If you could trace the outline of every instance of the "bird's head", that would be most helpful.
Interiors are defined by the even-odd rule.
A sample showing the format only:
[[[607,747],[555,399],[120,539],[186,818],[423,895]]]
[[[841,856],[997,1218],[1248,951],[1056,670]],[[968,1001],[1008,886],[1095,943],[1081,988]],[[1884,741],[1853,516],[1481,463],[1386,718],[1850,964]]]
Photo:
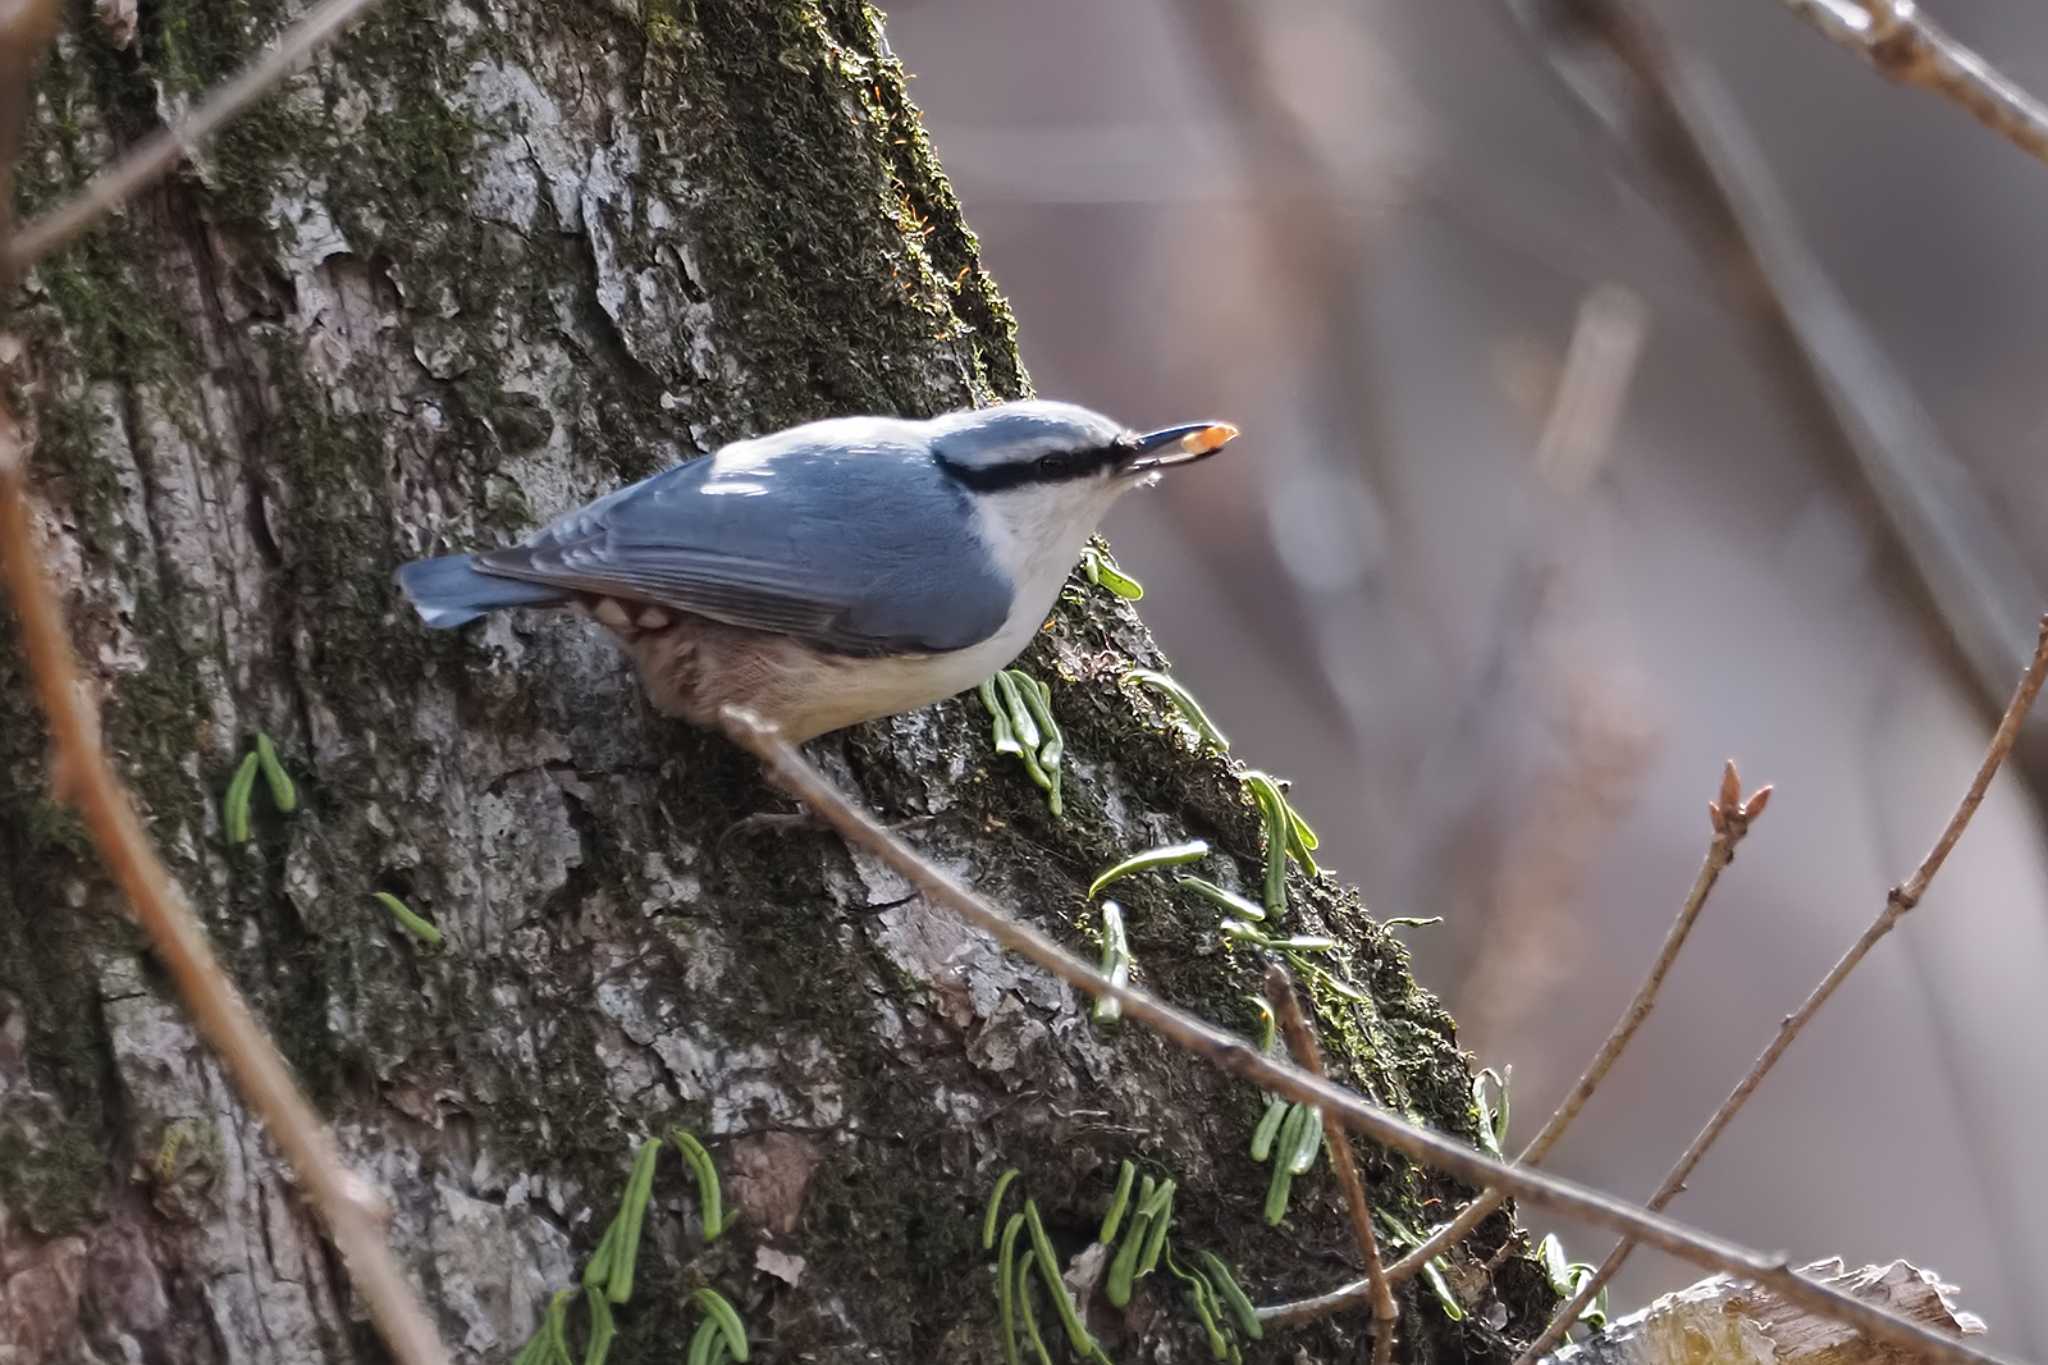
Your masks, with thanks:
[[[932,456],[945,473],[1003,521],[1015,525],[1035,524],[1044,531],[1070,530],[1078,537],[1090,532],[1118,495],[1155,481],[1163,470],[1192,464],[1213,454],[1238,434],[1234,426],[1208,421],[1139,433],[1086,408],[1060,402],[1030,400],[950,414],[933,421]]]

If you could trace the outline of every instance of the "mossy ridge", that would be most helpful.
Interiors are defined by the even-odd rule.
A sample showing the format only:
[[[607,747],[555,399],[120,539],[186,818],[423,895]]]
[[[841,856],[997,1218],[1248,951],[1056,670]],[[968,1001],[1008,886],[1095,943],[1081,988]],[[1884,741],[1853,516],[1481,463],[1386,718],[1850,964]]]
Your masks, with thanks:
[[[35,388],[14,388],[36,414],[35,473],[95,555],[122,565],[149,551],[119,505],[121,478],[99,448],[110,435],[108,416],[89,397],[90,385],[109,384],[128,394],[152,384],[188,436],[201,437],[175,383],[195,367],[199,350],[176,301],[142,270],[145,261],[180,257],[147,197],[37,267],[19,318],[37,369]],[[152,81],[177,94],[199,90],[231,71],[282,22],[273,12],[205,4],[150,10],[135,58],[116,58],[82,14],[78,40],[53,54],[40,87],[48,92],[24,162],[23,199],[31,209],[61,199],[89,177],[105,149],[91,130],[105,125],[130,138],[154,112]],[[164,593],[185,594],[176,580],[156,581],[163,564],[130,578],[136,604],[127,621],[150,665],[122,679],[105,706],[106,736],[153,826],[198,836],[204,828],[210,771],[195,785],[190,766],[209,709]],[[234,947],[229,954],[244,986],[265,981],[251,996],[270,1020],[288,1057],[323,1098],[339,1061],[325,1044],[328,971],[304,969],[309,951],[326,966],[335,949],[280,930],[295,923],[277,892],[277,868],[253,861],[229,886],[225,915],[261,914],[269,928],[256,960]],[[292,487],[325,497],[362,470],[365,451],[375,469],[378,442],[336,430],[309,385],[296,391],[284,452],[314,457],[295,471]],[[316,567],[343,598],[362,580],[358,541],[322,535]],[[231,174],[207,203],[230,224],[237,222],[236,180]],[[0,832],[35,830],[35,812],[0,814]],[[20,866],[63,866],[54,849],[26,850]],[[336,611],[336,623],[358,622],[378,606],[356,602],[357,612]],[[181,841],[173,836],[158,842],[176,872]],[[90,608],[72,623],[86,637],[96,633]],[[41,976],[90,982],[86,967]],[[260,118],[235,125],[243,137],[270,127]],[[89,917],[72,917],[81,940],[95,932]],[[83,1028],[95,1012],[74,1008],[65,1013]],[[232,133],[225,165],[241,165]],[[48,955],[8,954],[10,960],[33,964]],[[360,649],[335,653],[344,663],[364,659]],[[89,860],[76,864],[79,876],[99,876]],[[289,380],[296,368],[274,364],[273,374]],[[334,527],[345,538],[351,519],[337,516]],[[28,701],[8,680],[7,699]],[[371,630],[336,644],[376,639]],[[265,167],[244,177],[260,186]],[[24,733],[40,734],[39,716]]]
[[[384,0],[291,81],[321,86],[331,114],[336,93],[328,88],[327,71],[343,65],[377,101],[374,136],[342,142],[327,119],[289,97],[271,96],[248,109],[216,137],[203,154],[204,175],[214,218],[262,237],[274,192],[315,179],[326,181],[325,201],[352,242],[368,250],[403,247],[415,253],[437,247],[445,231],[463,220],[439,212],[459,201],[467,182],[462,169],[476,131],[464,116],[441,101],[435,92],[460,84],[449,76],[489,41],[481,29],[466,43],[452,45],[430,0]],[[174,99],[192,99],[236,73],[298,16],[279,0],[171,0],[145,11],[137,48],[136,70]]]
[[[112,1164],[123,1145],[109,1097],[112,1071],[96,989],[96,955],[135,952],[139,935],[124,919],[74,908],[70,889],[81,884],[106,904],[106,880],[75,817],[47,796],[46,733],[11,626],[0,624],[0,768],[13,779],[0,787],[0,884],[0,989],[21,1000],[29,1022],[27,1061],[31,1083],[51,1093],[61,1111],[62,1131],[42,1134],[36,1151],[0,1152],[0,1203],[29,1210],[32,1225],[48,1235],[73,1230],[94,1214],[112,1178]],[[124,387],[176,374],[194,359],[170,297],[141,267],[165,246],[146,203],[108,220],[41,265],[11,300],[11,325],[28,344],[30,371],[8,376],[9,403],[33,417],[32,469],[40,489],[99,562],[128,566],[155,549],[126,517],[123,479],[102,454],[113,420],[98,403],[95,386]],[[135,606],[124,622],[152,663],[116,688],[101,714],[107,743],[133,784],[145,821],[166,832],[203,828],[203,799],[182,769],[201,708],[184,641],[165,625],[152,574],[134,576]],[[123,81],[105,44],[90,38],[52,51],[39,78],[38,115],[28,133],[19,182],[20,210],[33,215],[67,197],[96,172],[112,137],[125,138],[138,123],[138,98],[132,89],[115,96]],[[71,625],[88,642],[113,628],[88,607]],[[158,842],[174,864],[177,838]]]
[[[971,229],[923,122],[922,111],[909,96],[909,74],[885,42],[882,12],[860,0],[837,0],[826,12],[829,27],[846,48],[865,54],[863,92],[876,116],[869,125],[870,151],[888,171],[888,185],[902,195],[910,212],[897,218],[914,226],[919,254],[930,264],[928,287],[937,286],[974,343],[978,399],[1007,399],[1028,396],[1032,386],[1019,356],[1015,313],[981,260],[979,239]]]
[[[209,714],[189,641],[165,601],[182,588],[159,578],[168,567],[153,560],[146,571],[128,576],[134,602],[117,623],[95,602],[73,611],[72,631],[90,653],[91,643],[125,629],[149,665],[125,674],[107,696],[101,715],[106,743],[132,785],[145,823],[159,833],[164,859],[177,872],[191,870],[179,853],[181,832],[196,841],[205,827],[206,793],[195,789],[188,767]],[[144,292],[135,295],[135,316],[158,318],[158,322],[115,330],[104,371],[87,369],[89,351],[70,346],[70,338],[97,326],[105,315],[87,301],[98,297],[89,285],[60,302],[56,330],[37,325],[47,342],[39,353],[44,381],[30,398],[37,433],[32,465],[43,486],[58,495],[64,516],[79,528],[84,545],[118,564],[133,564],[157,549],[127,517],[126,489],[100,448],[111,433],[105,415],[81,392],[86,384],[120,384],[123,369],[152,374],[182,350],[167,322],[165,302]],[[104,256],[101,283],[128,274],[126,266]]]
[[[95,1214],[110,1184],[108,1164],[100,1152],[101,1134],[93,1120],[67,1113],[53,1132],[41,1127],[27,1128],[30,1106],[24,1102],[0,1117],[0,1204],[22,1219],[27,1229],[48,1239],[76,1232]]]
[[[755,431],[853,410],[922,414],[980,398],[1016,396],[1022,374],[1003,334],[996,348],[1007,351],[994,386],[977,384],[972,318],[953,312],[953,294],[936,275],[928,243],[969,241],[957,224],[918,226],[902,211],[908,195],[884,150],[923,131],[889,112],[903,98],[901,70],[881,59],[882,44],[870,12],[861,7],[755,3],[751,0],[700,0],[686,7],[653,7],[645,24],[642,104],[662,136],[648,139],[649,175],[665,169],[681,181],[718,185],[719,194],[687,204],[687,232],[697,250],[721,335],[747,378],[742,399]],[[703,413],[725,435],[739,435],[716,393],[707,393]]]
[[[34,416],[33,471],[88,548],[116,564],[130,564],[155,550],[127,518],[122,477],[100,453],[111,433],[108,416],[95,401],[95,385],[122,396],[191,371],[198,351],[183,327],[178,303],[168,288],[144,269],[144,262],[176,254],[149,200],[90,229],[77,241],[37,266],[16,299],[15,323],[28,343],[35,383],[13,394]],[[202,798],[182,769],[198,719],[205,714],[186,643],[161,609],[154,572],[134,576],[135,608],[124,623],[151,661],[110,695],[104,714],[108,742],[132,778],[148,819],[163,829],[200,830]],[[39,79],[39,115],[29,131],[22,166],[22,206],[32,212],[69,195],[99,169],[110,139],[133,137],[143,96],[120,70],[118,58],[96,34],[53,50]],[[109,626],[87,616],[72,623],[88,639]]]
[[[137,57],[163,85],[166,95],[187,99],[198,97],[241,70],[249,54],[273,43],[292,18],[289,7],[280,0],[163,0],[139,23]]]
[[[42,1145],[30,1148],[22,1131],[0,1122],[0,1205],[22,1212],[31,1227],[47,1237],[71,1232],[93,1215],[110,1183],[105,1043],[90,952],[98,939],[121,936],[123,930],[71,908],[66,885],[94,874],[89,842],[75,815],[49,797],[45,730],[32,698],[12,620],[0,612],[0,768],[10,779],[0,783],[0,866],[10,870],[0,881],[0,992],[17,1000],[27,1022],[25,1058],[29,1083],[55,1099],[57,1132],[38,1132]],[[24,1102],[16,1119],[25,1121],[29,1106]]]
[[[39,476],[88,480],[105,474],[86,454],[99,431],[99,417],[80,400],[87,384],[160,379],[187,370],[197,357],[178,320],[178,309],[161,283],[141,268],[165,246],[147,201],[103,221],[35,267],[28,281],[8,301],[10,327],[21,332],[35,369],[36,392],[10,395],[36,411],[38,442],[32,456]],[[31,217],[69,198],[99,171],[134,112],[113,98],[119,79],[103,43],[80,43],[53,48],[38,78],[38,115],[27,130],[17,180],[18,212]],[[94,496],[112,497],[110,482],[81,488],[81,528],[101,535],[100,549],[112,551]]]

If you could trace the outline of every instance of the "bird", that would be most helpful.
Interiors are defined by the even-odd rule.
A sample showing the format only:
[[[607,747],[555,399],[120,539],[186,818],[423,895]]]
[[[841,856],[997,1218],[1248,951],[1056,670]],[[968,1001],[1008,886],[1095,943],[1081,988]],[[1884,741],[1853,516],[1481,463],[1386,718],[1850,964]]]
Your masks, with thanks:
[[[397,568],[396,582],[428,628],[452,629],[508,607],[572,608],[602,624],[633,658],[654,707],[698,726],[714,726],[725,703],[748,705],[793,744],[875,718],[910,712],[976,686],[1021,655],[1045,620],[1067,575],[1103,516],[1124,493],[1212,455],[1239,434],[1228,422],[1196,422],[1140,433],[1080,405],[1030,398],[916,420],[877,416],[836,417],[734,442],[600,497],[509,547],[414,560]]]

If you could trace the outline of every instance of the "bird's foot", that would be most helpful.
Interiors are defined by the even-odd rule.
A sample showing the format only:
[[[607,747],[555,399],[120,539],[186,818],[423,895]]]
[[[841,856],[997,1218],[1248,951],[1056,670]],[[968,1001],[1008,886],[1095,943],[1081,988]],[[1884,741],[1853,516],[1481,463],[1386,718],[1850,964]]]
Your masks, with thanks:
[[[765,834],[787,835],[828,831],[832,828],[806,807],[793,812],[760,812],[739,819],[725,830],[718,841],[721,846],[737,836],[750,837]],[[892,832],[899,832],[930,822],[934,817],[928,813],[884,824],[884,828]]]
[[[721,846],[738,837],[751,837],[767,834],[787,835],[822,831],[829,828],[806,808],[791,812],[760,812],[738,819],[724,831],[719,840]]]

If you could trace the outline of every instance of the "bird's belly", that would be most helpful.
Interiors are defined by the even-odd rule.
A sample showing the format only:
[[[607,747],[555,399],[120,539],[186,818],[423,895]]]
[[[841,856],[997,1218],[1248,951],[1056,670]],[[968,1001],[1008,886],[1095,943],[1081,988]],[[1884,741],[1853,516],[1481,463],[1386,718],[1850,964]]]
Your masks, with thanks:
[[[657,705],[696,723],[715,727],[720,707],[729,703],[753,708],[795,743],[863,721],[918,709],[978,685],[1016,657],[1029,642],[1038,622],[1012,623],[982,644],[943,654],[858,658],[821,652],[788,637],[745,631],[683,616],[668,630],[646,633],[628,642]]]
[[[1079,555],[1078,545],[1034,556],[1039,568],[1018,587],[1012,612],[1000,630],[990,638],[970,647],[948,653],[877,658],[819,660],[838,675],[815,680],[786,701],[790,719],[781,722],[786,733],[805,738],[864,721],[914,710],[978,686],[1023,653],[1046,620],[1069,567]]]
[[[977,686],[1017,656],[1030,639],[1029,629],[1018,635],[1007,630],[978,645],[945,654],[861,658],[811,655],[809,666],[800,668],[767,704],[771,717],[793,738],[806,738],[869,720],[916,710]]]

